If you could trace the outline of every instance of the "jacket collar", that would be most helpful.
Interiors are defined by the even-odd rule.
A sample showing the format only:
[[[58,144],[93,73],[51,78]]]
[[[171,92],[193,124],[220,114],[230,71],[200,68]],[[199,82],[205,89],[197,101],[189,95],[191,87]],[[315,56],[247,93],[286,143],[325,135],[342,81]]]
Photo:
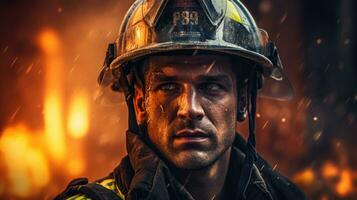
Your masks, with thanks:
[[[145,144],[141,138],[136,134],[127,131],[127,147],[128,155],[124,157],[119,166],[114,171],[114,176],[119,189],[126,197],[126,199],[186,199],[193,200],[193,198],[187,191],[174,177],[165,163],[154,152],[149,146]],[[228,193],[231,198],[235,193],[238,181],[240,176],[241,166],[245,156],[244,154],[245,142],[238,133],[233,145],[231,159],[224,193]],[[247,190],[247,199],[272,200],[271,196],[266,184],[258,168],[254,165],[253,175]]]

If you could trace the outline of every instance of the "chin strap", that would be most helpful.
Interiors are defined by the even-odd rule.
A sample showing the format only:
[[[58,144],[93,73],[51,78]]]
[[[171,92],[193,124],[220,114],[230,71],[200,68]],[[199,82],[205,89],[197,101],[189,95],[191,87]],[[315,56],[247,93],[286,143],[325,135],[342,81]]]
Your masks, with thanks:
[[[253,69],[249,78],[248,87],[247,91],[249,95],[248,103],[247,107],[248,109],[249,125],[249,134],[246,149],[246,156],[244,160],[242,169],[241,174],[239,179],[238,188],[237,199],[241,200],[246,199],[246,191],[251,180],[252,175],[253,171],[253,166],[257,159],[257,155],[255,147],[256,146],[255,131],[256,106],[257,92],[260,84],[259,81],[259,73]]]
[[[125,96],[126,103],[128,108],[128,130],[132,132],[133,133],[139,133],[139,127],[137,123],[136,118],[134,106],[134,89],[132,85],[131,87],[127,78],[128,72],[126,69],[128,67],[124,66],[120,69],[120,74],[118,82],[113,85],[114,88],[116,84],[117,85],[121,87],[120,88],[123,92]]]

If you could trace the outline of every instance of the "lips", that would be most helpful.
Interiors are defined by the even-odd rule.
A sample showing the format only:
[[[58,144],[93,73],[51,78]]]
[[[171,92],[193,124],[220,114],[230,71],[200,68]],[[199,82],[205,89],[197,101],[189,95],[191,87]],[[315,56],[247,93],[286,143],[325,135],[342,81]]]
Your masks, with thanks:
[[[211,143],[211,135],[207,132],[204,131],[200,129],[182,129],[174,134],[173,140],[173,144],[174,148],[177,148],[177,150],[203,150],[207,148]]]
[[[209,134],[199,129],[191,130],[193,129],[184,129],[179,131],[175,134],[175,136],[173,137],[178,138],[206,138],[210,136]]]

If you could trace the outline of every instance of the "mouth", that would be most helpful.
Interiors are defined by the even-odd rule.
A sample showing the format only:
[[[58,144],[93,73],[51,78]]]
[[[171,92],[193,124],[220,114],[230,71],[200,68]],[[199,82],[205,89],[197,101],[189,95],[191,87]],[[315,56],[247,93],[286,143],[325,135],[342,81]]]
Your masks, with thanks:
[[[195,130],[189,129],[185,129],[178,131],[174,136],[174,138],[177,142],[182,144],[195,143],[202,143],[207,141],[210,137],[210,135],[206,132],[203,131],[199,129],[193,129]]]
[[[200,138],[205,137],[209,137],[209,134],[199,129],[193,129],[195,130],[189,129],[184,129],[179,131],[175,134],[175,138],[186,138],[186,137],[191,138],[202,137]]]

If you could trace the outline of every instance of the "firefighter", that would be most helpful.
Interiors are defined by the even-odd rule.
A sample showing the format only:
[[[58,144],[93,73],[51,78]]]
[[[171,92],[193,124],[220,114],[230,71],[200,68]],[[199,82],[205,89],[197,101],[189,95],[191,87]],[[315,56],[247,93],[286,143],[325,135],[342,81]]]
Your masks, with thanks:
[[[116,43],[109,44],[104,65],[98,79],[100,87],[123,93],[128,107],[128,129],[126,133],[127,154],[116,169],[106,177],[91,183],[86,178],[74,179],[64,192],[55,198],[60,199],[241,199],[273,200],[278,199],[307,199],[304,195],[294,184],[274,170],[270,166],[255,150],[255,121],[257,96],[279,99],[289,99],[292,95],[291,86],[284,73],[277,49],[269,39],[267,33],[257,27],[249,12],[239,0],[136,0],[125,16]],[[246,142],[236,130],[236,123],[249,120],[249,136]]]

